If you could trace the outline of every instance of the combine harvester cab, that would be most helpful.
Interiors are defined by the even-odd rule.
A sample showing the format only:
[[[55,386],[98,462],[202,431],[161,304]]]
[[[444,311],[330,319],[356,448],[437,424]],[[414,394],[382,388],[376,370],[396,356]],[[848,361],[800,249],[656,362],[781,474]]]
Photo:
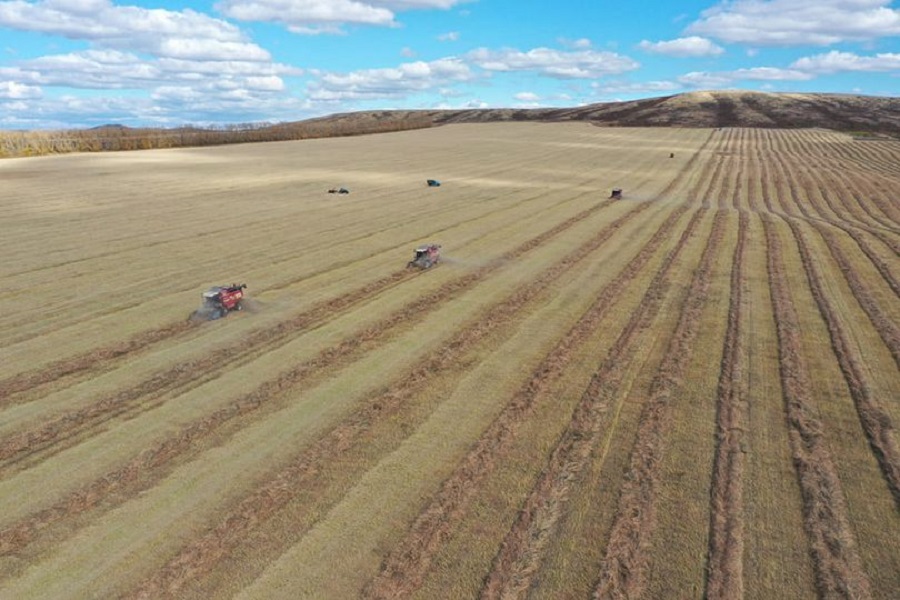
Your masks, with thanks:
[[[202,306],[193,313],[188,320],[197,321],[204,321],[215,320],[226,316],[229,312],[243,310],[242,302],[244,297],[244,290],[247,284],[233,284],[229,286],[215,286],[202,293]]]
[[[411,268],[428,269],[440,262],[440,252],[441,246],[437,244],[427,244],[416,247],[414,257],[407,265],[407,268]]]

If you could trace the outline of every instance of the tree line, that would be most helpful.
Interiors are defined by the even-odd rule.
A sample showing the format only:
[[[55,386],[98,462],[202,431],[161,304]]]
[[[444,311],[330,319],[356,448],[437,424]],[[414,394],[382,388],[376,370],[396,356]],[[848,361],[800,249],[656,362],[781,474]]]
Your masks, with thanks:
[[[398,113],[392,117],[387,113],[361,113],[315,120],[276,124],[240,124],[212,127],[185,126],[176,128],[134,128],[112,125],[80,130],[36,131],[0,131],[0,158],[26,157],[77,152],[101,152],[211,146],[229,144],[297,140],[382,133],[427,128],[434,125],[428,114]]]

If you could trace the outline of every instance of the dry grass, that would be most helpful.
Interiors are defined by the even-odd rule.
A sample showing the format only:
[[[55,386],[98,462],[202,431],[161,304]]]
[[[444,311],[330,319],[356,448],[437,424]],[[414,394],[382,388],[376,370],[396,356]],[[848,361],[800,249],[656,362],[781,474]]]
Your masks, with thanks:
[[[505,123],[452,126],[357,138],[2,161],[0,176],[16,182],[15,193],[0,192],[4,284],[0,302],[0,596],[20,598],[431,597],[890,597],[900,580],[897,424],[897,322],[900,317],[899,147],[894,142],[858,142],[828,131],[603,129],[580,124]],[[203,288],[237,280],[246,282],[260,309],[198,326],[184,323]],[[443,243],[447,262],[423,274],[403,269],[413,247],[427,240]],[[624,187],[624,201],[606,201],[611,187]],[[352,189],[346,197],[324,193],[337,184]]]

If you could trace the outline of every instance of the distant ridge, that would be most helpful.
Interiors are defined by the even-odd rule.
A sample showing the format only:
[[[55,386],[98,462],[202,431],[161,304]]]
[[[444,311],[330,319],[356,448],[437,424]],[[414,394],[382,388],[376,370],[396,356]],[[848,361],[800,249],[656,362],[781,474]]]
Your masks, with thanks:
[[[550,122],[585,121],[606,126],[657,127],[745,127],[768,128],[824,128],[842,131],[878,132],[895,135],[900,134],[900,98],[822,93],[775,93],[740,91],[699,91],[676,95],[640,100],[594,104],[571,108],[432,110],[418,111],[379,111],[337,114],[322,120],[341,122],[361,122],[429,117],[434,124],[528,121]]]

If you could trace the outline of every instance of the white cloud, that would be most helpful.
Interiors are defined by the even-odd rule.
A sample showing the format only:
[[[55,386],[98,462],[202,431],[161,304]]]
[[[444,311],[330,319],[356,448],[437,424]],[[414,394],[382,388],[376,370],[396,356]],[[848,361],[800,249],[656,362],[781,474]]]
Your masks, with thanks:
[[[540,96],[532,92],[522,92],[515,94],[514,98],[522,102],[528,102],[532,103],[537,102],[541,100]]]
[[[618,94],[643,94],[647,93],[662,94],[673,92],[683,88],[684,86],[678,83],[671,81],[649,81],[647,82],[612,82],[592,83],[591,87],[599,94],[603,95]]]
[[[40,87],[20,83],[13,81],[0,81],[0,99],[9,100],[36,99],[42,97],[42,91]]]
[[[873,56],[862,56],[845,52],[832,51],[828,53],[799,59],[792,64],[791,68],[811,73],[826,74],[841,72],[891,72],[900,73],[900,54],[877,54]]]
[[[583,79],[596,78],[613,74],[618,74],[638,68],[639,64],[630,58],[611,52],[600,52],[589,50],[568,52],[544,48],[538,48],[523,52],[513,49],[495,51],[480,47],[466,55],[466,59],[485,70],[499,72],[522,71],[532,71],[545,76],[563,79]]]
[[[749,43],[755,45],[789,46],[834,44],[843,41],[866,41],[900,34],[900,10],[889,8],[891,0],[727,0],[714,7],[703,11],[701,19],[687,28],[688,32],[734,43]]]
[[[398,98],[414,93],[441,88],[449,81],[461,82],[470,80],[475,77],[467,64],[455,58],[447,58],[429,62],[419,61],[403,64],[395,68],[369,69],[344,74],[334,73],[321,73],[317,82],[310,85],[309,98],[316,101]]]
[[[455,31],[439,35],[437,38],[440,41],[458,41],[460,37],[460,33]]]
[[[697,36],[691,36],[667,41],[654,42],[642,41],[639,45],[640,48],[648,52],[675,57],[704,57],[721,55],[724,51],[724,49],[705,38]]]
[[[41,0],[32,4],[21,0],[0,1],[0,27],[61,36],[71,39],[86,40],[99,47],[148,53],[163,57],[168,56],[201,60],[234,60],[270,61],[269,53],[257,45],[247,41],[235,25],[187,9],[179,12],[130,6],[116,6],[107,0]]]
[[[293,32],[300,34],[342,34],[344,25],[397,26],[396,13],[409,10],[448,9],[466,0],[223,0],[216,4],[216,9],[231,18],[246,21],[281,23]]]
[[[686,86],[702,89],[714,89],[726,87],[737,81],[806,81],[815,78],[811,74],[795,69],[783,69],[767,67],[756,67],[719,72],[693,72],[679,77],[678,81]]]

